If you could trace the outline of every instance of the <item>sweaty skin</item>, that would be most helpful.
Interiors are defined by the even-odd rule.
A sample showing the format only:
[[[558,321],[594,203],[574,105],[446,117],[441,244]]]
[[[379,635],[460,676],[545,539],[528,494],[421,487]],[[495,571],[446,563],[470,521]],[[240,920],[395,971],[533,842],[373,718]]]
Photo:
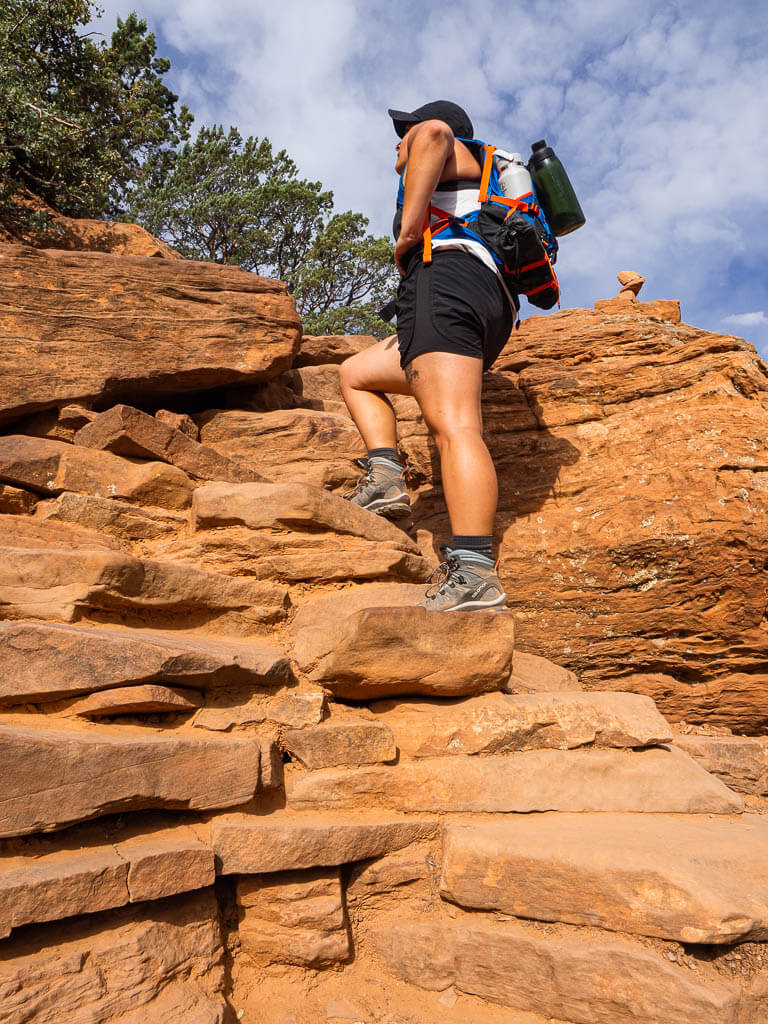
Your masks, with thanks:
[[[402,277],[404,273],[402,260],[406,252],[421,240],[424,229],[428,204],[438,183],[463,178],[475,179],[481,176],[480,165],[468,148],[455,137],[447,124],[437,119],[413,125],[396,147],[397,155],[395,169],[399,174],[407,167],[404,185],[404,202],[401,231],[395,246],[395,262]]]

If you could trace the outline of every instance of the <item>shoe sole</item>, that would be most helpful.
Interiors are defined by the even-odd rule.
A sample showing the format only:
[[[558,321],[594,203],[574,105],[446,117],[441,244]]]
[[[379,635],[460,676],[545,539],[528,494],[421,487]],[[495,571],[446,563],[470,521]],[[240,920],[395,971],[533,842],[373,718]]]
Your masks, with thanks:
[[[411,506],[397,505],[385,505],[377,508],[366,506],[367,510],[372,512],[377,515],[382,516],[396,518],[403,518],[411,515]]]
[[[502,595],[500,598],[490,603],[471,601],[443,610],[447,612],[453,612],[479,610],[488,610],[500,612],[507,612],[509,609],[506,603],[506,597]]]

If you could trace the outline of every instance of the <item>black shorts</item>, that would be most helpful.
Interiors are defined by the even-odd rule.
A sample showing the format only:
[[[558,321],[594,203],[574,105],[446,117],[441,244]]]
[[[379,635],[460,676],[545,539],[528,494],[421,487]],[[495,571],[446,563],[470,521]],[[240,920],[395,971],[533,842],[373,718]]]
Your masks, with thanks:
[[[454,353],[482,359],[483,371],[488,370],[499,355],[510,335],[514,322],[514,314],[504,289],[496,274],[473,254],[459,250],[434,250],[432,263],[424,264],[420,248],[409,255],[406,265],[406,273],[399,283],[396,305],[398,345],[400,352],[400,364],[403,369],[418,355],[436,351]]]

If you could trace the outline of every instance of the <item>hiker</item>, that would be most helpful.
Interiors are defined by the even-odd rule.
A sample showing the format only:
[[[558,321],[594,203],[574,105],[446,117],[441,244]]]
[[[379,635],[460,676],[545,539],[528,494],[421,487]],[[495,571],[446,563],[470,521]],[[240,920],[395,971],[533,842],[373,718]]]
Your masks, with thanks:
[[[498,494],[495,469],[483,436],[481,405],[482,373],[490,368],[509,337],[516,315],[516,300],[505,287],[489,250],[480,242],[444,230],[431,237],[431,261],[427,261],[423,238],[429,205],[459,217],[478,207],[481,166],[479,153],[459,139],[473,140],[473,124],[464,110],[450,101],[435,101],[408,112],[389,110],[398,139],[395,169],[401,178],[394,226],[395,261],[401,276],[396,302],[397,334],[347,359],[340,368],[341,393],[368,450],[365,471],[347,500],[378,514],[394,518],[410,514],[410,501],[397,451],[396,418],[387,394],[412,395],[417,401],[440,456],[442,483],[453,535],[451,546],[441,546],[442,562],[436,571],[438,581],[426,591],[423,608],[440,611],[506,608],[506,596],[497,576],[491,545]]]

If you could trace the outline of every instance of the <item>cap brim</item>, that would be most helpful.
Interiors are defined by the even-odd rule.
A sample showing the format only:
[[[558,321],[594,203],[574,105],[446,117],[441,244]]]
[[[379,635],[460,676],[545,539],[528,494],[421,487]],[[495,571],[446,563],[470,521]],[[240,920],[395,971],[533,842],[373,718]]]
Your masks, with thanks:
[[[402,139],[409,126],[418,123],[419,119],[410,112],[401,111],[389,109],[387,114],[392,118],[396,134]]]

